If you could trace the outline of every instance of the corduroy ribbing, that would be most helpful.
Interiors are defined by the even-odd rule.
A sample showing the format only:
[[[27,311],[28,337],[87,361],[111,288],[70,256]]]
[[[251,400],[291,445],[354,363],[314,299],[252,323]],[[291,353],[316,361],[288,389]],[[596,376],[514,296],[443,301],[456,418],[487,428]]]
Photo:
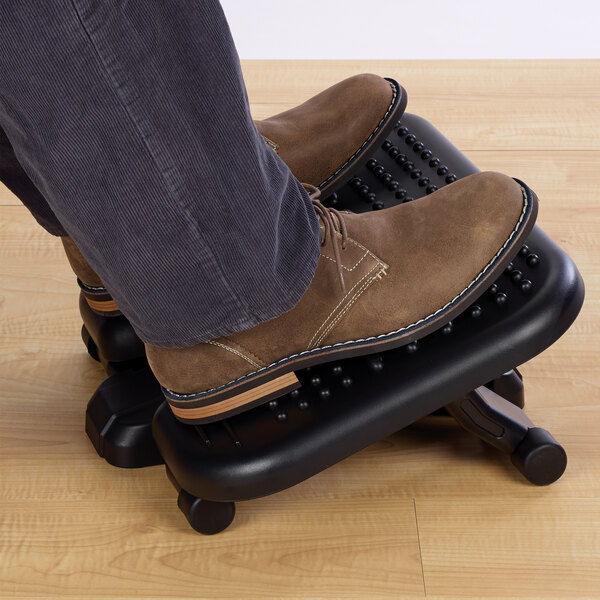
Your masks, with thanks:
[[[104,0],[58,0],[51,2],[5,0],[0,7],[0,122],[23,168],[59,222],[78,245],[140,337],[150,344],[169,347],[187,346],[254,326],[289,310],[300,299],[313,276],[319,253],[320,230],[310,199],[282,161],[264,142],[253,125],[238,58],[223,12],[217,0],[160,2]]]

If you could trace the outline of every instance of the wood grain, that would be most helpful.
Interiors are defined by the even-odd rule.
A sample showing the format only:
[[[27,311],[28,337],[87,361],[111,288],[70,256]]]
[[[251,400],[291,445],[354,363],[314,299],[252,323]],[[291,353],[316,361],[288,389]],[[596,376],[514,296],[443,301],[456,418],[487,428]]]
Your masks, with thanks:
[[[7,189],[0,190],[0,598],[201,598],[212,599],[319,598],[341,599],[404,598],[600,598],[600,221],[597,176],[600,154],[600,61],[558,61],[254,62],[243,64],[255,116],[266,116],[291,106],[351,73],[372,71],[397,77],[409,91],[409,109],[433,121],[482,168],[504,171],[527,181],[541,197],[539,224],[575,259],[587,284],[587,299],[581,315],[569,332],[551,348],[524,366],[527,414],[564,444],[569,456],[569,469],[559,482],[546,488],[531,487],[514,469],[508,459],[443,418],[429,418],[379,442],[300,485],[270,497],[240,504],[232,527],[216,537],[194,535],[175,505],[176,496],[161,467],[125,471],[110,467],[97,457],[83,430],[84,405],[103,377],[103,370],[86,355],[79,336],[78,291],[59,242],[39,228],[29,213]]]

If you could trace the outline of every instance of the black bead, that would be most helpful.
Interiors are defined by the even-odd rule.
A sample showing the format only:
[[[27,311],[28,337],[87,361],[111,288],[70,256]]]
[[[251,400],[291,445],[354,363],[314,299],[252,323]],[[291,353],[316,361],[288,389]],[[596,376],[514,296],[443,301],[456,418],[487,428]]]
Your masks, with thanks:
[[[415,199],[411,196],[410,196],[406,198],[405,201],[406,202],[410,202],[414,200]]]
[[[381,175],[385,172],[385,168],[381,165],[377,165],[373,170],[373,173],[377,176],[379,177]]]
[[[446,335],[450,334],[453,330],[453,323],[450,321],[443,327],[442,332],[445,336]]]
[[[377,166],[378,162],[376,159],[370,159],[367,163],[367,165],[366,165],[369,170],[371,170]]]
[[[336,206],[339,202],[338,195],[337,193],[333,193],[327,198],[326,203],[330,204],[328,205]]]
[[[388,190],[391,191],[396,191],[399,187],[399,182],[395,180],[392,180],[388,185]]]
[[[375,210],[380,210],[384,208],[384,203],[381,201],[377,201],[373,203],[372,209]]]
[[[513,270],[510,275],[513,282],[517,283],[519,282],[523,279],[523,275],[521,271],[517,270]]]
[[[526,262],[528,266],[533,267],[537,266],[540,262],[540,257],[536,254],[529,254],[526,259]]]
[[[382,182],[386,184],[390,183],[393,177],[391,173],[384,173],[380,178]]]
[[[366,185],[361,185],[358,191],[359,196],[360,196],[364,198],[369,194],[369,187]]]
[[[406,347],[407,352],[410,353],[414,353],[418,350],[418,346],[416,341],[409,343]]]
[[[473,306],[471,309],[471,316],[474,318],[478,318],[482,315],[482,311],[481,307],[477,306]]]
[[[429,166],[432,167],[436,167],[441,164],[439,163],[441,162],[439,158],[435,157],[429,161]]]
[[[382,145],[382,149],[385,151],[389,150],[391,148],[392,144],[389,140],[386,140]]]
[[[408,133],[408,129],[405,127],[403,126],[398,129],[398,136],[402,137],[406,135]]]
[[[393,146],[389,149],[388,153],[391,158],[396,158],[400,153],[400,151],[398,147],[397,146]]]
[[[316,375],[311,378],[311,383],[314,387],[318,387],[321,383],[321,378],[317,375]]]
[[[417,152],[421,152],[424,148],[424,144],[422,142],[418,142],[413,145],[413,150]]]
[[[447,174],[449,170],[447,166],[440,166],[437,170],[437,174],[439,175],[443,175]]]
[[[353,383],[351,378],[349,377],[345,377],[341,380],[341,384],[346,388],[351,386],[352,384]]]
[[[369,366],[372,370],[377,372],[382,370],[384,365],[383,366],[383,361],[381,357],[379,356],[374,356],[376,357],[371,357],[368,361]]]
[[[325,400],[330,398],[331,396],[331,392],[329,388],[322,388],[319,392],[319,396],[323,399]]]
[[[396,163],[400,165],[403,165],[408,159],[408,157],[404,154],[399,154],[395,159]]]
[[[422,171],[418,169],[414,169],[410,174],[411,178],[414,179],[421,177],[422,173]]]
[[[514,266],[512,262],[511,262],[506,266],[505,271],[505,273],[509,273],[513,270]]]
[[[426,189],[426,193],[429,194],[430,194],[438,190],[438,187],[435,185],[429,185]]]
[[[353,189],[357,189],[362,185],[362,181],[360,178],[356,177],[350,181],[350,185]]]
[[[494,299],[496,304],[500,306],[505,304],[507,300],[508,299],[506,294],[502,292],[500,292],[496,294]]]
[[[412,135],[414,134],[410,134],[406,136],[405,141],[407,144],[412,145],[416,140],[416,136]]]
[[[519,256],[523,257],[527,255],[529,251],[529,247],[527,245],[523,245],[523,246],[519,251]]]
[[[291,391],[289,395],[290,395],[290,397],[294,399],[298,397],[300,394],[300,390],[298,389],[294,389],[296,390]]]
[[[340,364],[336,365],[332,368],[332,373],[337,376],[338,376],[343,372],[343,368],[342,365],[338,365]]]
[[[533,285],[531,281],[526,279],[520,282],[520,287],[522,291],[526,293],[528,292],[532,289]]]
[[[395,198],[399,200],[403,200],[407,196],[407,192],[404,188],[397,190],[395,194]]]
[[[277,419],[279,422],[283,422],[287,420],[287,415],[285,412],[281,412],[277,414]]]
[[[269,409],[274,410],[278,408],[278,404],[277,400],[271,400],[268,404]]]
[[[431,157],[432,155],[432,154],[431,150],[427,149],[421,153],[421,158],[425,160]]]
[[[488,291],[491,295],[495,295],[499,290],[499,288],[497,284],[495,283],[489,287]]]
[[[430,183],[430,179],[427,177],[423,177],[419,179],[418,184],[419,186],[423,187]]]
[[[449,184],[456,181],[457,179],[456,175],[454,174],[450,174],[446,176],[445,181]]]
[[[309,405],[307,401],[305,400],[303,400],[298,403],[298,407],[300,410],[304,410],[308,409]]]
[[[406,172],[410,172],[414,167],[414,163],[410,161],[406,161],[403,166],[403,170]]]
[[[369,193],[366,199],[368,203],[375,202],[375,201],[377,197],[375,193]]]

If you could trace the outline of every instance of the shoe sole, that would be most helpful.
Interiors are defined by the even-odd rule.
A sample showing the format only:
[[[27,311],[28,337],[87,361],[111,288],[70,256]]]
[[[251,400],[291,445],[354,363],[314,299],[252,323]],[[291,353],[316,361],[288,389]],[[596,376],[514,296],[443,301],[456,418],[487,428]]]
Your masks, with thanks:
[[[367,138],[361,147],[338,169],[324,181],[317,186],[321,190],[322,198],[326,198],[352,178],[354,174],[367,163],[375,148],[382,144],[404,113],[407,105],[407,92],[398,82],[390,78],[386,78],[394,92],[392,102],[379,124]]]
[[[163,388],[163,392],[175,416],[182,422],[192,424],[204,424],[224,419],[281,396],[299,387],[300,383],[294,371],[331,361],[370,354],[396,348],[421,338],[443,326],[462,312],[488,287],[492,284],[516,255],[533,227],[537,216],[538,202],[537,196],[522,181],[516,180],[521,185],[524,199],[524,208],[517,225],[496,255],[460,294],[451,301],[430,315],[413,324],[396,331],[359,340],[352,340],[301,352],[284,358],[253,373],[214,389],[196,394],[179,394]]]

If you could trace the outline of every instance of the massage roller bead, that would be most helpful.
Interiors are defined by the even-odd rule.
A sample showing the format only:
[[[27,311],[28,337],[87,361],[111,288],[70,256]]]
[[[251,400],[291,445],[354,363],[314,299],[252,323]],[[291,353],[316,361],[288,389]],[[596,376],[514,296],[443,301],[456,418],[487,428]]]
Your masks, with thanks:
[[[517,270],[513,270],[511,274],[511,278],[513,282],[517,283],[521,281],[523,279],[523,275],[521,271]]]
[[[450,174],[446,176],[445,181],[449,184],[454,182],[458,179],[457,178],[455,174]]]
[[[402,126],[398,129],[398,136],[402,137],[408,134],[408,130],[406,127]]]
[[[526,279],[520,282],[520,287],[522,291],[526,293],[528,292],[532,289],[533,285],[531,281]]]
[[[411,178],[414,179],[421,177],[422,173],[422,171],[418,169],[414,169],[410,174]]]
[[[514,266],[512,262],[511,262],[506,266],[505,271],[505,273],[509,273],[513,270]]]
[[[425,160],[431,157],[432,155],[432,151],[428,149],[425,149],[421,154],[421,158]]]
[[[389,150],[391,148],[392,144],[389,140],[386,140],[382,145],[382,149],[385,151]]]
[[[353,189],[357,190],[362,185],[362,181],[360,178],[356,177],[350,181],[350,185]]]
[[[405,201],[406,202],[410,202],[414,200],[415,199],[411,196],[410,196],[406,198]]]
[[[489,287],[488,291],[490,295],[495,295],[499,290],[498,285],[495,283]]]
[[[375,201],[372,207],[373,210],[380,210],[384,208],[384,203],[381,201]]]
[[[366,200],[370,203],[375,202],[376,198],[377,197],[375,193],[369,193],[367,196]]]
[[[333,193],[326,201],[327,203],[333,206],[335,206],[339,204],[338,194],[337,193]]]
[[[370,159],[367,163],[367,168],[370,170],[372,170],[377,166],[378,162],[376,159]]]
[[[385,171],[385,169],[383,166],[379,165],[373,169],[373,173],[378,177],[382,175]]]
[[[406,136],[405,141],[408,145],[412,145],[416,140],[416,137],[412,134],[410,134]]]
[[[326,400],[330,398],[331,396],[331,392],[329,388],[324,388],[320,390],[319,393],[320,398]]]
[[[414,163],[410,161],[406,161],[403,166],[403,170],[406,172],[411,172],[414,167]]]
[[[395,159],[396,163],[400,165],[403,165],[408,159],[408,157],[404,154],[399,154]]]
[[[395,181],[391,181],[388,185],[388,190],[391,191],[395,191],[399,188],[399,184],[400,185],[398,181],[394,180]]]
[[[343,369],[342,365],[335,365],[332,369],[332,373],[337,376],[341,375],[343,371]]]
[[[277,400],[271,400],[268,404],[269,409],[274,410],[278,408],[278,404]]]
[[[285,422],[287,419],[287,415],[285,412],[281,412],[277,414],[277,420],[280,422]]]
[[[482,308],[476,305],[471,308],[471,314],[472,318],[477,318],[481,317],[483,310],[482,312]]]
[[[453,325],[452,321],[450,321],[443,327],[442,332],[445,335],[449,335],[453,330]]]
[[[393,177],[391,173],[387,173],[386,171],[381,177],[381,181],[385,184],[386,184],[390,183]]]
[[[418,142],[413,145],[413,150],[416,152],[420,152],[424,149],[424,145],[422,142]]]
[[[411,353],[415,353],[418,349],[418,345],[416,341],[409,343],[406,347],[407,352],[413,354]]]
[[[536,254],[532,254],[527,255],[526,261],[527,265],[531,267],[535,267],[539,264],[540,260],[540,257]]]
[[[370,357],[368,361],[369,366],[373,371],[378,372],[382,370],[384,365],[383,364],[383,359],[379,356],[373,356],[375,357]]]
[[[443,165],[437,169],[437,174],[441,176],[447,174],[449,170],[447,166]]]
[[[358,191],[359,196],[365,198],[368,196],[369,192],[369,187],[366,185],[361,185]]]
[[[344,377],[341,382],[342,386],[346,388],[347,388],[351,386],[353,382],[351,378],[349,377]]]
[[[292,390],[289,395],[293,399],[298,398],[300,394],[300,390],[298,389],[294,389],[296,390]]]
[[[433,192],[438,190],[438,187],[435,185],[429,185],[426,189],[426,193],[429,194],[433,193]]]
[[[436,157],[433,157],[429,162],[429,166],[432,167],[436,167],[440,165],[440,159]]]
[[[392,158],[396,158],[400,153],[400,151],[398,147],[396,146],[392,146],[388,152],[389,156]]]
[[[430,183],[430,179],[427,177],[423,177],[419,179],[418,184],[419,186],[423,187]]]
[[[496,304],[499,306],[504,305],[508,299],[506,294],[502,292],[500,292],[496,294],[494,299]]]
[[[522,257],[526,256],[529,252],[529,248],[527,245],[523,245],[521,249],[519,251],[518,255]]]
[[[395,196],[396,199],[401,200],[405,199],[407,195],[407,191],[403,188],[396,191]]]
[[[321,378],[318,376],[316,375],[311,378],[311,385],[315,387],[318,387],[321,383]]]
[[[307,410],[309,406],[308,402],[305,400],[303,400],[298,403],[298,408],[301,410]]]

